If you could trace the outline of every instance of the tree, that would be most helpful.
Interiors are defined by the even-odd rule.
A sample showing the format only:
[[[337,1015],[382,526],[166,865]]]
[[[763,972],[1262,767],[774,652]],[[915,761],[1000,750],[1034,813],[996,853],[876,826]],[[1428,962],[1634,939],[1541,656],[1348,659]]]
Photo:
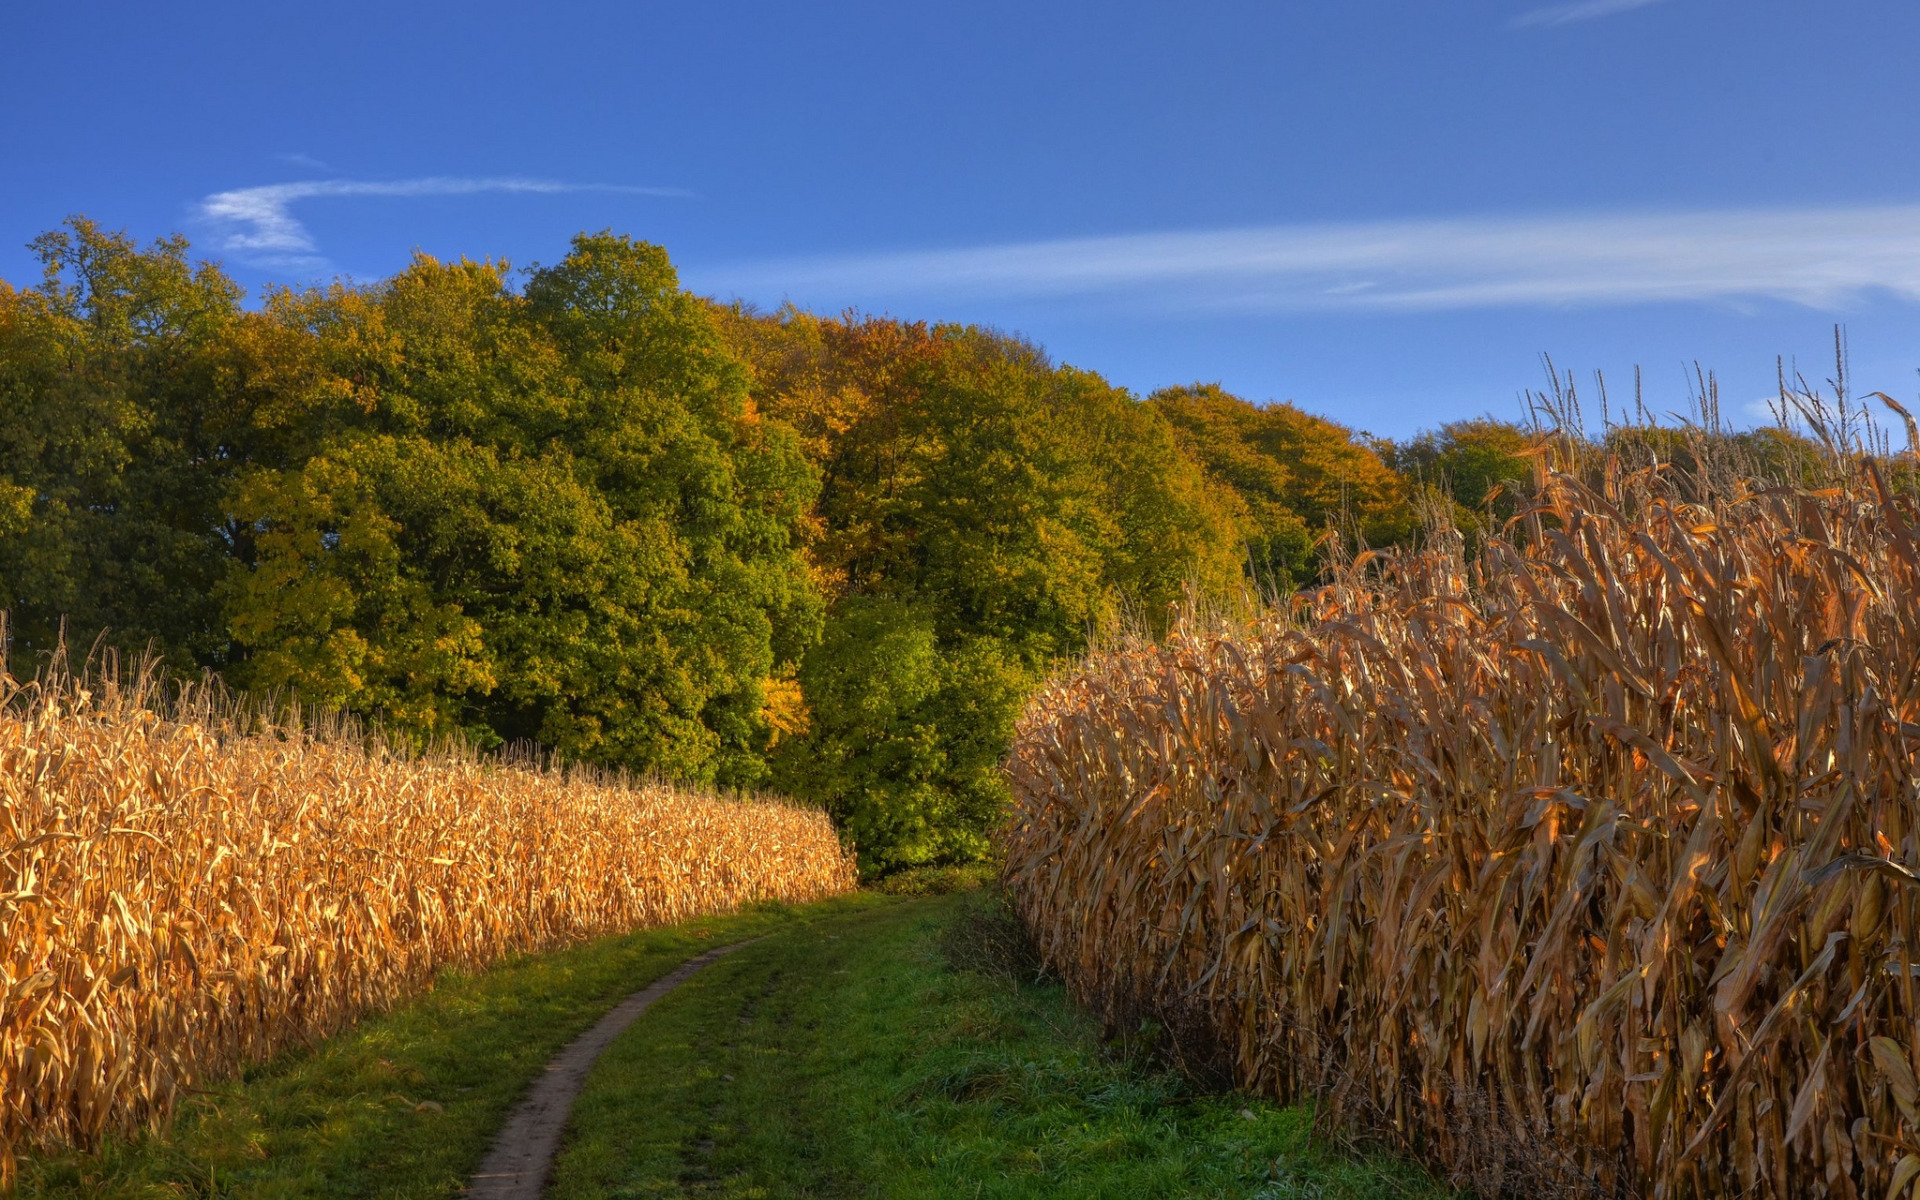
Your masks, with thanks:
[[[1518,426],[1489,417],[1449,423],[1392,448],[1389,461],[1415,486],[1425,487],[1444,499],[1455,527],[1471,541],[1507,522],[1530,494],[1534,470],[1532,456],[1540,437]]]
[[[821,465],[823,488],[813,552],[817,574],[835,593],[823,643],[807,656],[800,676],[814,720],[810,730],[782,747],[777,776],[787,788],[830,805],[858,833],[864,862],[876,869],[972,855],[982,847],[1006,800],[996,765],[1028,688],[1059,658],[1083,651],[1089,631],[1128,608],[1159,620],[1190,585],[1217,591],[1237,581],[1239,554],[1232,516],[1158,414],[1092,373],[1056,366],[1032,345],[984,330],[854,318],[823,320],[790,311],[762,318],[731,309],[731,338],[756,367],[755,404],[797,426]]]
[[[317,330],[334,388],[359,397],[357,407],[305,462],[252,476],[241,494],[243,517],[257,529],[258,555],[236,572],[228,589],[233,629],[252,653],[244,678],[384,713],[424,736],[461,729],[486,739],[531,739],[572,757],[741,787],[761,782],[771,727],[764,712],[768,679],[793,667],[818,626],[819,602],[795,542],[818,485],[792,431],[751,411],[744,373],[658,248],[605,234],[579,237],[565,261],[531,274],[523,296],[512,293],[503,265],[421,259],[377,290],[290,298],[280,314]]]
[[[0,293],[0,423],[8,429],[0,454],[0,609],[10,610],[16,651],[28,657],[52,652],[64,622],[83,649],[99,636],[132,652],[154,649],[176,665],[225,665],[232,653],[214,598],[238,536],[222,504],[227,490],[252,454],[256,418],[280,349],[262,317],[240,310],[241,290],[213,265],[190,263],[184,239],[166,239],[142,251],[128,238],[77,218],[32,243],[46,268],[41,287]]]
[[[850,596],[838,603],[823,640],[810,651],[799,676],[814,717],[805,737],[783,743],[775,756],[778,777],[789,790],[822,802],[860,853],[864,869],[875,873],[918,863],[964,861],[981,856],[1002,816],[1008,795],[997,767],[1032,679],[994,639],[980,637],[943,651],[931,614],[892,597]]]
[[[516,276],[504,263],[418,259],[379,285],[270,290],[249,310],[233,283],[176,237],[144,248],[79,219],[37,243],[48,271],[37,289],[0,288],[0,415],[16,435],[0,443],[0,592],[23,650],[50,650],[65,618],[73,640],[156,648],[178,665],[217,668],[238,685],[377,715],[399,737],[538,742],[564,756],[733,786],[773,781],[831,806],[873,870],[980,854],[1007,798],[997,765],[1028,689],[1122,614],[1159,626],[1183,596],[1235,591],[1246,577],[1285,587],[1310,573],[1314,538],[1331,524],[1382,541],[1406,515],[1398,478],[1345,430],[1287,406],[1259,409],[1213,388],[1174,389],[1145,402],[1016,338],[976,328],[721,307],[683,293],[664,249],[606,233],[577,237],[563,261]]]
[[[483,743],[533,739],[567,756],[728,785],[760,782],[772,733],[767,686],[791,678],[818,631],[822,602],[800,551],[819,483],[794,430],[753,410],[746,369],[722,342],[706,304],[682,292],[664,250],[607,234],[579,237],[562,263],[532,272],[517,293],[503,264],[419,260],[379,286],[271,291],[259,311],[242,310],[240,290],[175,237],[145,249],[78,219],[36,243],[48,268],[38,289],[0,289],[0,416],[14,435],[0,442],[0,605],[12,609],[18,649],[50,651],[65,620],[73,640],[156,648],[177,665],[220,668],[236,683],[381,715],[393,732],[425,739],[460,733]]]
[[[1169,422],[1183,450],[1202,465],[1215,486],[1236,496],[1241,504],[1237,514],[1248,574],[1263,590],[1286,592],[1316,573],[1315,541],[1328,529],[1379,546],[1406,540],[1415,527],[1402,480],[1373,448],[1336,423],[1308,414],[1291,404],[1254,405],[1211,383],[1155,391],[1147,403]]]

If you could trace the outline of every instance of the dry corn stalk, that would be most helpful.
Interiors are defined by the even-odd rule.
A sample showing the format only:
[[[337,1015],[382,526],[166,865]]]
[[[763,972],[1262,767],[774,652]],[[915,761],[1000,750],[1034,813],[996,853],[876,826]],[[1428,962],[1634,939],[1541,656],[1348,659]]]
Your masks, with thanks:
[[[0,673],[0,1185],[7,1186],[17,1146],[94,1145],[104,1134],[163,1125],[183,1090],[421,990],[442,967],[476,967],[504,956],[730,909],[755,900],[807,901],[855,887],[855,869],[823,813],[776,802],[741,802],[660,786],[627,787],[601,779],[445,757],[407,760],[365,745],[280,730],[243,733],[189,720],[164,720],[111,689],[96,697],[77,685],[22,689]]]
[[[1868,466],[1852,485],[1820,493],[1763,491],[1687,506],[1653,474],[1613,478],[1593,491],[1565,478],[1546,479],[1540,509],[1469,564],[1442,553],[1360,564],[1286,613],[1228,629],[1191,622],[1160,643],[1098,654],[1032,704],[1017,734],[1007,880],[1049,963],[1116,1025],[1151,1014],[1212,1041],[1244,1085],[1283,1096],[1321,1095],[1334,1116],[1389,1134],[1461,1182],[1495,1194],[1920,1198],[1920,676],[1920,539],[1909,510]]]

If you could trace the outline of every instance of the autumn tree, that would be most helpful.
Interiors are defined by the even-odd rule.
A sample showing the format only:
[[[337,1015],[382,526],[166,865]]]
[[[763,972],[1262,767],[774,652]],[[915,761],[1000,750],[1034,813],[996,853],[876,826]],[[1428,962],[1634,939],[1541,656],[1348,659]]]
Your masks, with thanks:
[[[814,553],[819,574],[836,592],[823,641],[805,658],[800,677],[814,717],[810,730],[781,751],[782,777],[791,789],[826,801],[861,840],[865,862],[881,868],[978,853],[1005,799],[996,765],[1024,695],[1054,661],[1083,649],[1090,629],[1126,610],[1159,620],[1188,587],[1221,590],[1238,579],[1239,551],[1230,507],[1180,449],[1171,427],[1153,410],[1091,373],[1055,365],[1032,345],[984,330],[857,318],[824,320],[789,311],[766,318],[734,313],[744,324],[736,342],[756,368],[756,405],[801,429],[821,463],[822,491]]]
[[[752,785],[764,774],[766,681],[812,639],[819,607],[795,541],[818,485],[791,429],[758,418],[747,402],[745,374],[659,248],[603,234],[577,238],[567,259],[531,274],[517,295],[503,265],[421,259],[376,290],[282,297],[278,315],[319,330],[330,382],[359,396],[357,410],[302,464],[252,478],[240,497],[245,517],[261,529],[261,554],[232,584],[234,630],[253,652],[247,677],[397,714],[409,725],[536,741],[571,757],[624,764],[687,779]]]
[[[769,781],[829,806],[872,871],[980,855],[1007,799],[998,764],[1029,689],[1119,617],[1153,629],[1185,595],[1235,593],[1246,579],[1285,589],[1312,576],[1316,540],[1329,530],[1383,544],[1410,528],[1403,482],[1364,439],[1288,405],[1256,407],[1213,387],[1174,388],[1144,401],[1017,338],[977,328],[722,306],[685,294],[663,249],[608,234],[580,236],[560,263],[516,274],[503,263],[418,259],[380,284],[271,290],[251,308],[231,280],[176,237],[146,248],[78,220],[36,243],[48,269],[40,286],[0,294],[0,543],[0,604],[12,610],[19,653],[97,638],[221,672],[238,685],[377,715],[401,737],[536,742],[563,756],[737,786]]]
[[[1214,486],[1238,499],[1237,517],[1248,572],[1264,590],[1284,592],[1310,579],[1317,569],[1316,541],[1329,531],[1378,546],[1405,540],[1416,527],[1401,478],[1370,445],[1344,427],[1287,403],[1259,406],[1228,393],[1217,384],[1196,384],[1155,391],[1147,404],[1170,424],[1182,449],[1201,464]]]
[[[790,675],[818,629],[821,602],[798,545],[819,485],[794,431],[752,410],[747,371],[721,340],[705,304],[683,292],[663,250],[609,235],[581,236],[561,263],[529,274],[520,290],[503,264],[419,260],[393,279],[371,287],[272,292],[259,312],[241,309],[239,289],[175,238],[146,250],[80,221],[38,243],[49,267],[42,287],[0,296],[0,411],[19,435],[0,447],[0,582],[26,652],[49,649],[63,617],[75,641],[105,634],[134,650],[151,643],[176,662],[221,668],[237,683],[378,714],[399,734],[537,741],[565,756],[730,785],[760,782],[771,733],[767,682]]]
[[[1389,462],[1407,478],[1409,487],[1423,489],[1444,503],[1450,522],[1471,541],[1509,520],[1531,494],[1534,471],[1533,459],[1542,437],[1529,429],[1488,417],[1449,423],[1389,448]]]

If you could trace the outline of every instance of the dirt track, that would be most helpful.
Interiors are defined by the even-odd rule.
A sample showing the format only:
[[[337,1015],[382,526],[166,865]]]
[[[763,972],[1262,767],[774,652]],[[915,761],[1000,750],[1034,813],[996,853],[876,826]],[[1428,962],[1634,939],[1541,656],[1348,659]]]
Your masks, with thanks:
[[[716,948],[688,960],[645,988],[630,995],[551,1060],[499,1132],[490,1151],[470,1181],[467,1200],[539,1200],[572,1105],[597,1057],[648,1007],[703,968],[752,941]]]

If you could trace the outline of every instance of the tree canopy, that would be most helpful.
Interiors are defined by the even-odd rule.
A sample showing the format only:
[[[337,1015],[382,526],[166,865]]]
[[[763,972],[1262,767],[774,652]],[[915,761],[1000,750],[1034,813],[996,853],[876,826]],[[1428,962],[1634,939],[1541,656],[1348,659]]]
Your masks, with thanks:
[[[886,866],[969,855],[983,848],[1006,794],[996,766],[1026,691],[1056,660],[1084,649],[1090,630],[1124,612],[1163,613],[1189,586],[1217,590],[1237,578],[1240,549],[1230,512],[1154,410],[1090,373],[1054,365],[1034,346],[988,331],[853,318],[824,320],[794,311],[759,319],[731,313],[734,342],[755,366],[755,403],[796,427],[813,448],[823,476],[814,561],[831,597],[824,639],[806,656],[800,675],[813,723],[777,755],[777,778],[788,790],[823,801]]]
[[[9,612],[16,667],[67,643],[156,653],[176,669],[213,669],[237,686],[374,715],[398,738],[536,743],[557,756],[726,786],[773,786],[828,807],[871,871],[984,854],[1008,797],[998,765],[1030,689],[1115,622],[1154,631],[1185,598],[1284,593],[1314,583],[1331,547],[1413,545],[1438,521],[1470,535],[1521,510],[1543,445],[1540,431],[1490,419],[1456,422],[1396,445],[1283,404],[1255,404],[1204,382],[1137,397],[1016,337],[973,327],[725,306],[685,293],[663,248],[607,233],[580,235],[551,267],[421,257],[379,284],[269,290],[255,301],[177,236],[146,247],[78,218],[33,243],[46,268],[38,284],[0,291],[0,610]],[[1610,431],[1603,452],[1707,475],[1733,461],[1748,474],[1795,480],[1820,460],[1808,440],[1780,430],[1711,438],[1640,426]]]
[[[35,498],[0,546],[0,578],[22,650],[49,649],[64,617],[73,635],[157,648],[178,663],[219,667],[236,683],[372,713],[411,736],[537,741],[562,755],[706,782],[753,785],[766,776],[768,681],[790,673],[818,630],[822,601],[800,550],[819,480],[792,429],[753,410],[746,371],[721,339],[706,305],[682,292],[662,250],[606,234],[579,237],[563,262],[531,272],[517,291],[504,264],[417,258],[405,272],[374,287],[274,292],[253,312],[216,267],[190,267],[177,239],[146,249],[78,221],[39,243],[49,271],[43,286],[6,297],[0,372],[8,416],[31,436],[8,442],[3,477]]]
[[[1335,422],[1309,414],[1289,403],[1257,406],[1212,383],[1157,390],[1147,403],[1171,425],[1182,449],[1202,465],[1218,491],[1238,500],[1235,513],[1250,575],[1263,591],[1284,593],[1312,578],[1319,568],[1318,539],[1328,532],[1382,546],[1407,540],[1416,529],[1403,480],[1383,461],[1377,449]]]

